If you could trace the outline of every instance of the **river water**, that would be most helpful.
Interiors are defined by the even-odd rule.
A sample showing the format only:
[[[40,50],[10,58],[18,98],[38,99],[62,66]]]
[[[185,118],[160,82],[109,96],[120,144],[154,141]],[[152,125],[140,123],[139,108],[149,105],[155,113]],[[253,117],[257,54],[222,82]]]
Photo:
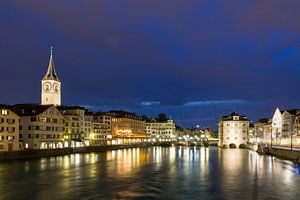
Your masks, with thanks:
[[[291,162],[278,159],[267,156],[260,156],[254,152],[240,149],[219,149],[215,147],[206,148],[202,147],[150,147],[148,148],[138,148],[110,151],[102,153],[77,154],[37,159],[0,162],[0,199],[74,199],[185,199],[244,199],[300,199],[300,168]]]

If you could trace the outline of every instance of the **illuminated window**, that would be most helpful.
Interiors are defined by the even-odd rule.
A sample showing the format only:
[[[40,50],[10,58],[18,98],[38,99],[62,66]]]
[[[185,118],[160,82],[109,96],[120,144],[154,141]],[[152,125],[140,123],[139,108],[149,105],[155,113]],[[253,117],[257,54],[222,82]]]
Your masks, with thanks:
[[[1,110],[1,114],[4,115],[8,115],[9,114],[8,110]]]

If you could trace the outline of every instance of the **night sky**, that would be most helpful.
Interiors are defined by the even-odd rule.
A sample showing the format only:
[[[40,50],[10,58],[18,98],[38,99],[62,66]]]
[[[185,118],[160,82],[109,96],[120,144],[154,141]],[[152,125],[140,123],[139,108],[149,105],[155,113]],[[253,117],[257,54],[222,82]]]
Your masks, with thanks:
[[[0,103],[10,104],[40,102],[41,79],[46,72],[48,66],[50,45],[54,47],[54,61],[58,75],[63,85],[62,102],[66,105],[82,105],[94,110],[105,111],[115,109],[121,109],[156,117],[161,111],[171,116],[179,126],[190,127],[198,125],[215,127],[220,116],[234,111],[247,116],[254,122],[260,118],[272,116],[277,105],[282,109],[300,108],[300,92],[298,91],[300,83],[300,0],[140,0],[37,0],[0,0]]]

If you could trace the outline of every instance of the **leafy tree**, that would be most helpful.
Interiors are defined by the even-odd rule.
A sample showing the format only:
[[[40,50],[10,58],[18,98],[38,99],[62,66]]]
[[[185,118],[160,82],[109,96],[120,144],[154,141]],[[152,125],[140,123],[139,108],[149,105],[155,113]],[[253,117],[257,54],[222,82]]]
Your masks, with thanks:
[[[160,113],[156,119],[157,121],[162,122],[166,122],[168,119],[164,113]]]

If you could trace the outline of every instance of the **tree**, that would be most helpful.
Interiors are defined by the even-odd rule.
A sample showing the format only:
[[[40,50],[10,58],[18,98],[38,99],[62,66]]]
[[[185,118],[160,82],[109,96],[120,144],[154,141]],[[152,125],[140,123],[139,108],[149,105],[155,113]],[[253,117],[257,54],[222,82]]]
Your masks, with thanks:
[[[157,121],[162,122],[166,122],[168,119],[164,113],[160,113],[156,119]]]

